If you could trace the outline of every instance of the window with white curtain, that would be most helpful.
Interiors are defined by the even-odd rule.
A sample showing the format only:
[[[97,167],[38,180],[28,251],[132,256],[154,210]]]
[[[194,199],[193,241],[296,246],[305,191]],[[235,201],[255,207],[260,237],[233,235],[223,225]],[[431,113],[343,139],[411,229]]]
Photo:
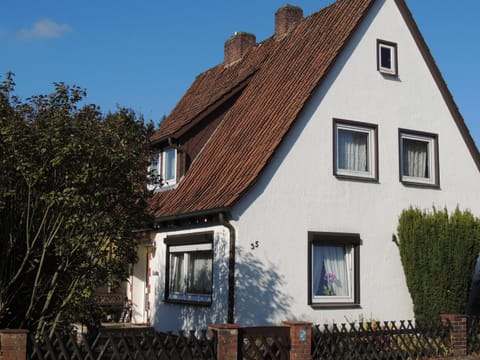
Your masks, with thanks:
[[[359,252],[360,238],[358,234],[331,233],[315,232],[309,232],[309,304],[313,306],[336,306],[340,305],[347,306],[358,306],[359,302]]]
[[[399,156],[400,162],[400,173],[401,181],[405,183],[428,185],[438,185],[438,162],[437,139],[437,135],[401,129],[399,132],[399,144],[400,152]]]
[[[377,125],[334,119],[334,174],[338,177],[357,177],[374,180],[377,180]]]
[[[166,301],[177,301],[209,304],[211,301],[213,281],[212,275],[213,263],[213,255],[211,239],[212,235],[203,233],[179,237],[170,237],[165,241],[167,245],[167,256],[166,267],[167,271],[165,291],[166,290]],[[209,242],[205,243],[206,238]]]

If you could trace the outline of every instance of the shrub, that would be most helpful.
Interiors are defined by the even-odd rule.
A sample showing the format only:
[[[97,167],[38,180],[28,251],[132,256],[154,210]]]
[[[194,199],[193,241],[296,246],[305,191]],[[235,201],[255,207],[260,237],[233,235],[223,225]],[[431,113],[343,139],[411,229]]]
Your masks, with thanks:
[[[400,255],[406,277],[407,284],[413,301],[415,317],[418,320],[437,320],[440,313],[464,313],[467,303],[476,261],[480,251],[480,219],[473,216],[471,212],[457,209],[450,215],[446,209],[440,211],[435,208],[431,211],[423,211],[418,209],[410,208],[403,211],[400,217],[398,228]]]

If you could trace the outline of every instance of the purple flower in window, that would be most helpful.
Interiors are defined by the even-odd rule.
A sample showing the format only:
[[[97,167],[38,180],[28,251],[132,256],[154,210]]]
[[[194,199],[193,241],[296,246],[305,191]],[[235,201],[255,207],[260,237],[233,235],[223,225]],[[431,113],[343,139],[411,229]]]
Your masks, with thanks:
[[[336,295],[335,292],[333,285],[337,280],[337,278],[335,274],[334,273],[326,272],[324,276],[324,280],[326,281],[326,285],[324,287],[324,294],[328,296],[332,296]]]
[[[336,275],[334,273],[326,272],[324,276],[324,278],[327,282],[331,282],[332,283],[336,281],[337,279]]]

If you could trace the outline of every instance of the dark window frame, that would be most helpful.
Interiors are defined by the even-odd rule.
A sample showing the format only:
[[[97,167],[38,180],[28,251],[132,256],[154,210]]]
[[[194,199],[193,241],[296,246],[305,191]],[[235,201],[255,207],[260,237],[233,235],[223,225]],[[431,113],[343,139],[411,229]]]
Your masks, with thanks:
[[[397,77],[399,73],[398,70],[398,44],[393,42],[377,39],[377,49],[376,53],[377,61],[377,70],[381,73],[385,75]],[[391,49],[391,61],[394,61],[394,65],[390,70],[381,66],[381,46],[386,47]]]
[[[378,182],[379,178],[379,161],[378,138],[378,125],[376,124],[362,122],[342,119],[337,118],[333,118],[333,175],[339,179],[356,180],[370,182]],[[370,176],[360,174],[342,174],[337,165],[338,157],[338,144],[337,133],[338,125],[350,126],[371,131],[373,134],[373,138],[371,142],[373,145],[374,149],[369,149],[369,153],[370,151],[374,152],[370,155],[372,160],[370,166],[373,166],[372,175]]]
[[[308,305],[314,309],[349,308],[349,309],[360,308],[360,246],[362,242],[359,233],[341,233],[308,231],[308,252],[307,271],[308,293],[307,297]],[[313,268],[312,258],[314,245],[325,246],[330,246],[351,245],[353,248],[353,266],[354,270],[353,277],[353,302],[328,302],[322,303],[313,301],[312,286],[313,276],[312,272]]]
[[[212,303],[213,291],[214,267],[214,249],[213,245],[214,231],[205,232],[168,236],[163,240],[166,247],[165,274],[164,302],[169,303],[187,305],[192,305],[210,307]],[[201,301],[185,299],[170,298],[170,254],[171,256],[170,247],[173,246],[180,246],[197,245],[199,244],[210,244],[212,247],[211,254],[212,252],[212,286],[209,301]]]
[[[409,186],[413,186],[435,188],[440,188],[440,173],[439,150],[439,145],[438,134],[433,133],[414,130],[409,129],[399,128],[398,131],[398,150],[399,172],[399,181],[403,184]],[[428,182],[409,180],[404,178],[403,171],[403,148],[402,143],[403,139],[403,135],[410,136],[416,136],[428,139],[432,142],[434,148],[430,151],[433,156],[432,163],[434,169],[429,169],[434,178],[432,182]]]

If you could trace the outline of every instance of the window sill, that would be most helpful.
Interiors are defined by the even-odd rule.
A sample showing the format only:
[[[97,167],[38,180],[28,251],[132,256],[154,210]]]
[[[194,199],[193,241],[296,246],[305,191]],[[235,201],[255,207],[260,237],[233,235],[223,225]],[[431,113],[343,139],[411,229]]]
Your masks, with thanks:
[[[404,186],[411,187],[419,187],[423,188],[440,189],[440,185],[437,183],[432,183],[409,181],[404,180],[400,180],[400,181]]]
[[[335,173],[334,175],[337,179],[342,180],[357,181],[375,183],[379,183],[378,178],[378,177],[359,176],[351,175],[347,175]]]
[[[210,307],[212,303],[212,301],[198,301],[190,300],[172,299],[165,299],[164,302],[169,304],[188,305],[203,307]]]
[[[335,303],[331,302],[333,303],[313,303],[309,305],[314,309],[360,309],[362,305],[355,303]]]
[[[179,183],[175,183],[173,184],[167,184],[153,188],[153,192],[155,193],[168,191],[177,188],[178,184]],[[150,191],[152,191],[151,189]]]
[[[396,72],[386,71],[388,70],[383,70],[379,69],[378,72],[383,76],[387,78],[393,78],[398,79],[398,74]]]

